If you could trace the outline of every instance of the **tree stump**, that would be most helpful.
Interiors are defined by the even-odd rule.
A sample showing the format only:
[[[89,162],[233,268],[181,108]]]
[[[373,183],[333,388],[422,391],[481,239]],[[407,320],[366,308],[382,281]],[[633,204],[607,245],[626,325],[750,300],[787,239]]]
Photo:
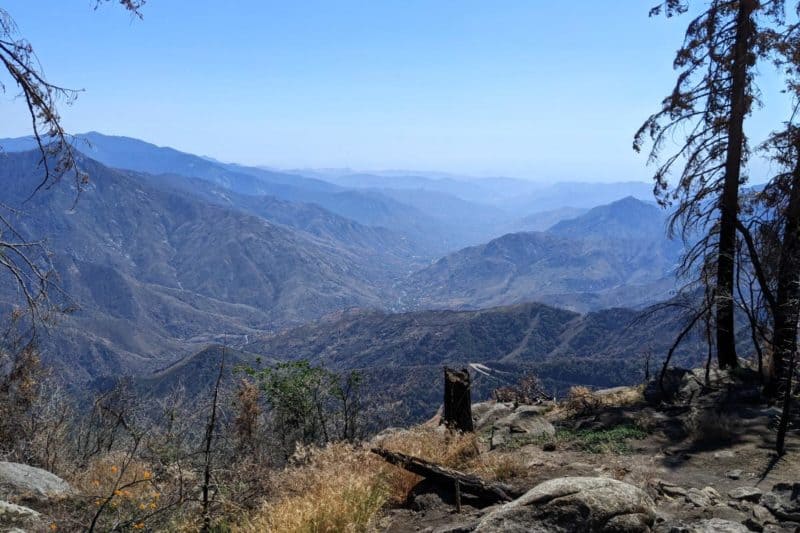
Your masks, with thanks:
[[[471,384],[468,369],[457,370],[444,367],[444,409],[442,422],[447,428],[468,432],[474,431],[471,409]]]

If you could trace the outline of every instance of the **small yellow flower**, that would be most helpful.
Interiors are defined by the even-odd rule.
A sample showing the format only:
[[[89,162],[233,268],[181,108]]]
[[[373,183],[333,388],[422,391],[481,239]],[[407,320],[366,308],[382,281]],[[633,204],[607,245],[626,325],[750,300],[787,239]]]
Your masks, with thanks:
[[[145,510],[147,508],[146,504],[142,503],[140,503],[138,507],[141,510]]]
[[[122,495],[122,491],[118,489],[116,490],[115,490],[113,494],[116,496],[120,496]]]
[[[57,531],[58,529],[58,527],[56,523],[52,523],[49,525],[49,529],[52,531]]]
[[[145,470],[142,475],[144,480],[148,480],[152,478],[152,472]]]
[[[144,529],[145,526],[144,523],[140,522],[135,524],[134,524],[133,528],[136,529]]]
[[[118,471],[118,467],[114,465],[111,468],[111,472],[113,473],[117,473]]]
[[[103,502],[99,499],[96,499],[94,502],[94,503],[96,506],[100,506],[102,503]]]
[[[151,502],[149,505],[149,507],[152,511],[153,510],[157,509],[157,504],[155,502]]]

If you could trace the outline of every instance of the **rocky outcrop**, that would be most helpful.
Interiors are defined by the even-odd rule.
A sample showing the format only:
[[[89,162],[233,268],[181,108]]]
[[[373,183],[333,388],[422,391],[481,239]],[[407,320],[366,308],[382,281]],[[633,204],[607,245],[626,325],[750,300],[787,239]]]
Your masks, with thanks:
[[[516,405],[506,402],[485,402],[473,405],[473,416],[475,424],[475,430],[480,433],[489,433],[491,447],[496,448],[509,443],[515,435],[531,439],[541,437],[553,436],[555,432],[554,426],[543,416],[552,406],[547,404],[535,405]]]
[[[486,515],[480,522],[475,531],[486,533],[515,532],[551,533],[592,532],[646,532],[655,521],[654,503],[644,491],[632,485],[608,478],[586,477],[564,477],[550,480],[540,484],[518,499]]]
[[[662,480],[656,480],[653,488],[660,494],[656,501],[660,507],[669,504],[681,515],[688,515],[700,513],[704,516],[714,518],[697,521],[690,521],[678,519],[664,520],[655,527],[654,531],[668,533],[742,532],[748,531],[767,532],[800,531],[800,483],[778,483],[767,493],[754,486],[740,486],[728,491],[728,500],[724,501],[716,490],[710,487],[701,489],[680,487]]]
[[[0,498],[18,500],[31,500],[44,501],[66,497],[72,494],[72,489],[68,483],[54,474],[45,470],[23,464],[10,462],[0,462]]]
[[[41,515],[36,511],[30,508],[0,500],[0,531],[20,531],[20,528],[27,528],[32,526],[40,521]]]
[[[761,498],[761,504],[771,511],[778,518],[785,521],[800,522],[800,483],[777,483],[770,492],[765,493]]]
[[[665,522],[660,524],[653,529],[654,533],[750,533],[751,530],[743,524],[729,520],[717,518],[712,518],[689,523],[677,522]]]

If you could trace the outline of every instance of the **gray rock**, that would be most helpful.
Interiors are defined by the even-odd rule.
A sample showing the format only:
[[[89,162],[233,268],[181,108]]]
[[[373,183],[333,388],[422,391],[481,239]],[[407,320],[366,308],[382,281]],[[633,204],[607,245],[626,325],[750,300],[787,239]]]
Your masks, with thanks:
[[[704,494],[709,497],[712,503],[719,503],[722,499],[722,497],[718,491],[712,487],[707,486],[700,490]]]
[[[731,450],[720,450],[722,451],[715,452],[712,456],[716,459],[734,458],[735,457],[735,453]]]
[[[657,485],[658,491],[670,497],[685,497],[687,494],[687,490],[684,488],[662,480],[658,480]]]
[[[553,425],[541,415],[541,409],[537,409],[537,406],[521,406],[512,413],[496,421],[493,426],[496,431],[506,429],[511,433],[525,434],[532,437],[545,436],[551,436],[555,435],[555,429]]]
[[[761,504],[771,511],[778,518],[785,521],[800,521],[800,483],[777,483],[771,491],[763,494],[761,500]]]
[[[765,507],[759,504],[757,504],[752,506],[752,514],[755,521],[763,525],[776,522],[773,514]]]
[[[690,488],[687,492],[685,497],[687,502],[693,504],[694,506],[703,508],[712,506],[712,501],[708,494],[696,488]]]
[[[648,495],[637,487],[609,478],[587,477],[565,477],[546,481],[527,492],[524,496],[486,515],[479,523],[476,532],[490,533],[507,532],[561,533],[576,532],[647,532],[655,519],[654,504]]]
[[[0,526],[4,529],[11,527],[26,526],[38,521],[41,515],[36,511],[27,507],[22,506],[0,500]]]
[[[676,368],[668,368],[664,374],[663,383],[660,383],[660,376],[648,382],[643,393],[645,400],[652,405],[656,405],[662,402],[671,402],[675,400],[682,383],[684,377],[689,371],[684,369]]]
[[[797,527],[785,527],[780,525],[772,524],[764,526],[763,533],[797,533],[798,529]]]
[[[739,469],[732,469],[734,470],[730,470],[725,473],[726,477],[731,478],[729,479],[737,480],[741,478],[743,472]]]
[[[42,469],[18,463],[6,462],[0,462],[0,497],[28,498],[44,501],[66,497],[72,494],[72,489],[68,483],[52,473]]]
[[[472,413],[474,422],[475,430],[479,432],[490,427],[497,421],[513,412],[514,408],[511,403],[489,401],[475,404],[472,407]]]
[[[474,521],[472,522],[462,522],[441,526],[433,529],[433,533],[471,533],[475,528],[478,523]]]
[[[688,533],[749,533],[750,531],[746,526],[740,523],[713,517],[712,519],[702,520],[689,525]]]
[[[729,491],[728,495],[735,500],[744,500],[748,501],[757,502],[761,499],[762,491],[756,487],[738,487]]]

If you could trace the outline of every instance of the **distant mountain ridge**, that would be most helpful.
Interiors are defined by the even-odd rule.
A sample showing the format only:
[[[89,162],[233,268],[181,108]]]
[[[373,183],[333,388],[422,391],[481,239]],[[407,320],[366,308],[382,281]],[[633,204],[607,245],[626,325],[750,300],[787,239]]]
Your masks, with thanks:
[[[649,185],[642,183],[564,183],[548,184],[512,178],[461,178],[449,175],[422,176],[411,172],[385,172],[380,174],[301,171],[285,172],[225,163],[207,157],[197,156],[166,147],[161,147],[136,139],[91,132],[75,136],[75,147],[106,166],[158,175],[168,175],[202,179],[241,195],[270,196],[289,202],[313,203],[333,213],[367,226],[382,227],[404,236],[417,254],[431,259],[467,246],[480,244],[505,233],[533,229],[520,219],[533,213],[558,210],[568,205],[579,208],[589,208],[629,195],[651,195]],[[30,137],[0,140],[0,146],[9,152],[31,149],[35,146]],[[555,215],[553,222],[563,219]]]
[[[91,175],[89,184],[75,207],[75,192],[67,181],[37,194],[23,206],[41,176],[38,152],[16,152],[14,141],[0,141],[7,151],[0,155],[0,200],[35,216],[15,215],[12,221],[28,239],[47,239],[63,287],[80,309],[61,320],[42,343],[49,357],[57,359],[65,375],[75,386],[111,375],[148,374],[159,368],[165,377],[183,367],[185,357],[218,342],[247,355],[250,340],[338,313],[420,311],[408,316],[425,317],[424,309],[477,309],[540,302],[582,312],[616,306],[641,306],[669,296],[674,250],[657,226],[663,215],[655,206],[630,198],[591,209],[562,209],[545,215],[555,222],[547,232],[513,232],[490,238],[513,219],[502,208],[472,203],[445,192],[420,193],[409,189],[351,190],[312,179],[295,186],[291,175],[237,167],[132,140],[132,156],[121,153],[128,140],[99,136],[97,153],[118,163],[166,171],[158,174],[111,168],[80,153],[80,165]],[[19,301],[12,282],[0,279],[0,303],[5,309]],[[558,309],[538,315],[542,319],[566,312]],[[466,240],[481,243],[464,248],[457,244]],[[435,251],[460,248],[446,256]],[[503,328],[520,325],[515,319]]]
[[[395,405],[399,423],[419,422],[432,416],[441,403],[441,366],[482,368],[491,373],[474,372],[473,400],[485,398],[493,388],[512,383],[526,372],[535,372],[549,392],[563,396],[571,385],[580,384],[601,387],[636,384],[643,379],[646,353],[665,354],[684,322],[672,308],[637,311],[626,309],[610,309],[583,315],[541,304],[527,303],[472,311],[423,311],[393,314],[376,311],[357,311],[343,312],[314,323],[286,330],[249,343],[237,356],[241,362],[255,366],[259,357],[275,360],[306,359],[336,370],[358,370],[365,376],[365,385],[389,404]],[[205,381],[197,384],[193,368],[213,369],[212,363],[219,358],[219,350],[211,355],[206,351],[193,355],[174,367],[147,378],[147,383],[167,390],[182,382],[198,388],[213,380],[213,371],[204,371]],[[675,364],[697,364],[702,357],[695,337],[691,335],[675,354]]]
[[[36,216],[12,215],[11,222],[30,240],[46,238],[64,290],[80,309],[60,322],[47,346],[50,354],[56,353],[77,382],[94,375],[142,371],[165,363],[216,339],[229,338],[241,341],[248,335],[317,318],[332,311],[354,307],[380,307],[392,298],[383,292],[393,283],[380,249],[367,251],[326,236],[325,231],[336,232],[343,221],[321,219],[319,236],[231,207],[208,202],[199,197],[155,185],[151,176],[110,169],[86,157],[79,162],[92,178],[74,210],[75,191],[64,185],[36,194],[24,204],[24,211]],[[5,205],[19,206],[27,199],[40,177],[37,152],[3,154],[0,166],[0,185]],[[16,304],[18,296],[10,279],[6,276],[0,289],[0,301]],[[363,230],[366,241],[374,239],[370,231],[348,222],[351,235]]]
[[[668,298],[675,287],[674,270],[682,247],[679,243],[667,240],[665,234],[665,215],[655,206],[629,197],[608,205],[595,208],[573,219],[559,222],[546,232],[510,233],[482,245],[464,249],[444,257],[412,275],[405,286],[409,299],[417,308],[460,308],[471,309],[536,300],[578,311],[598,310],[605,307],[646,305]]]

